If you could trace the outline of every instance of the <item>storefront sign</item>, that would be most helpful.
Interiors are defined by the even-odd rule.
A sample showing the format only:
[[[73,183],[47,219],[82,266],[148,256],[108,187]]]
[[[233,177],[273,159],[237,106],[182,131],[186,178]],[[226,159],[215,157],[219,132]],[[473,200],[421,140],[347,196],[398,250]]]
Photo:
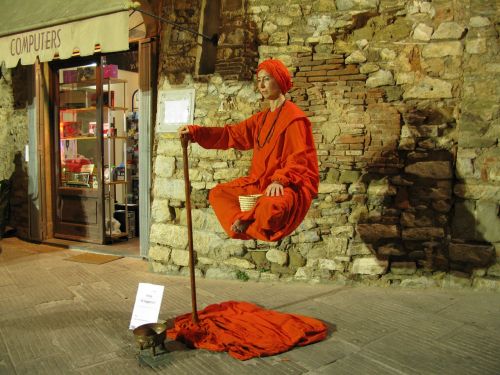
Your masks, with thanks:
[[[158,320],[159,313],[164,290],[164,286],[146,283],[139,283],[138,289],[129,329],[134,329],[141,325],[149,323],[156,323]]]
[[[51,61],[56,54],[61,59],[70,58],[76,50],[82,56],[92,55],[95,51],[96,46],[100,46],[102,52],[124,51],[128,49],[128,12],[118,12],[111,14],[87,19],[12,35],[0,38],[0,65],[3,61],[7,68],[13,68],[20,59],[22,65],[33,64],[38,56],[40,62]]]

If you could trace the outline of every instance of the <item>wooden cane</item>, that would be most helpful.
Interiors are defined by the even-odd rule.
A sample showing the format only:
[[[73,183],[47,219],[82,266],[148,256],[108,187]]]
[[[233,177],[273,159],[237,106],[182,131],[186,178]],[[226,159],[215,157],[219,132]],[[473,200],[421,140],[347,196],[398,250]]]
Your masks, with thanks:
[[[189,135],[184,133],[181,137],[181,142],[183,150],[183,164],[185,188],[186,204],[188,235],[189,257],[189,264],[191,287],[192,313],[192,319],[193,323],[198,324],[197,304],[196,297],[195,272],[194,261],[193,239],[190,194],[190,185],[188,161],[188,155],[187,150],[189,143]]]

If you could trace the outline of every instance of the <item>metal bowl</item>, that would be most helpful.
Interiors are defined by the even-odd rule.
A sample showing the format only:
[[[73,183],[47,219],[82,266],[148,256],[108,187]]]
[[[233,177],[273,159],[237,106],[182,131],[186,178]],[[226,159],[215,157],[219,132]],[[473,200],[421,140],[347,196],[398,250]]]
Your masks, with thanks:
[[[140,350],[150,348],[154,357],[156,354],[156,347],[161,346],[165,350],[164,342],[166,338],[166,332],[167,328],[166,324],[162,323],[148,323],[135,328],[133,331],[137,344]]]

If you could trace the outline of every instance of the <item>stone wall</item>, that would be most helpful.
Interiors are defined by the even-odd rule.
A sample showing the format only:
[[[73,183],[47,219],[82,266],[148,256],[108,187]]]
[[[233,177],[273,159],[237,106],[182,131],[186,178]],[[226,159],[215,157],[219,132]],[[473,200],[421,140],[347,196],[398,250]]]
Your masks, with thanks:
[[[235,151],[211,151],[192,145],[190,151],[195,249],[197,253],[197,272],[208,277],[333,281],[341,283],[359,281],[381,284],[424,285],[480,285],[495,288],[499,286],[500,202],[499,161],[498,20],[494,1],[336,0],[301,1],[250,0],[243,2],[246,20],[240,25],[250,25],[256,30],[255,45],[259,61],[271,56],[282,59],[293,73],[294,87],[288,96],[310,116],[318,151],[321,179],[318,198],[314,201],[305,221],[292,235],[277,243],[228,240],[207,203],[208,190],[216,184],[246,174],[252,154]],[[150,257],[152,269],[159,272],[187,273],[187,241],[180,144],[177,140],[157,134]],[[182,80],[163,79],[161,89],[181,82],[196,88],[195,123],[212,126],[239,121],[261,108],[252,81],[231,79],[221,71],[211,76],[193,77],[192,64],[184,68]],[[176,37],[165,33],[164,46]],[[161,56],[166,70],[171,57]]]
[[[25,147],[28,143],[28,135],[27,116],[26,67],[7,70],[5,77],[0,78],[0,142],[2,146],[0,150],[0,181],[10,180],[10,208],[8,224],[17,229],[21,237],[27,237],[28,210],[27,205],[27,193],[28,189],[27,166],[24,160]]]

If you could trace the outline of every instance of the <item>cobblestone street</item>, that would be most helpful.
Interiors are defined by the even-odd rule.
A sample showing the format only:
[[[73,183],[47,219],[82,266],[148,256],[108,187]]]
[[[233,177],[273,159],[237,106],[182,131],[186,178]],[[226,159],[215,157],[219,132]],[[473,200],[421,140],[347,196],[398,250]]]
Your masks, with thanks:
[[[198,279],[198,308],[228,300],[244,300],[284,312],[297,313],[319,318],[328,323],[331,328],[329,337],[325,341],[289,351],[280,355],[241,362],[224,353],[188,349],[175,342],[167,342],[168,353],[160,367],[140,366],[133,335],[128,329],[138,283],[145,282],[160,284],[166,286],[159,318],[167,320],[190,310],[189,278],[169,277],[148,272],[146,262],[140,259],[124,258],[101,265],[70,262],[64,260],[77,252],[49,246],[26,243],[14,238],[2,240],[3,251],[0,257],[0,374],[130,374],[155,372],[169,374],[400,374],[498,374],[500,370],[500,347],[499,328],[500,294],[483,291],[448,289],[422,289],[347,287],[294,283],[250,282]]]

